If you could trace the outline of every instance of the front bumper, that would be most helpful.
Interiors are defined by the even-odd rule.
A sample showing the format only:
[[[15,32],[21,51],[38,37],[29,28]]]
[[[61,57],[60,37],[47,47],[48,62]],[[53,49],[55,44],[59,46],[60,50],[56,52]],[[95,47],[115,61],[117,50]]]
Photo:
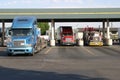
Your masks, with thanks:
[[[62,42],[62,45],[74,45],[76,43],[72,42]]]
[[[103,42],[90,42],[89,45],[92,46],[103,46]]]
[[[33,52],[33,47],[9,47],[11,48],[7,48],[7,52],[13,54],[27,54],[25,53],[29,54],[32,54]]]

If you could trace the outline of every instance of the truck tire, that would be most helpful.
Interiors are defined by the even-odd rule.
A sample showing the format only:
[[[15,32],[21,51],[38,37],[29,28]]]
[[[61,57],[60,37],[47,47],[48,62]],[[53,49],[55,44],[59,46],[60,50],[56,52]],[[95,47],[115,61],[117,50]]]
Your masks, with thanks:
[[[34,56],[35,52],[33,52],[29,54],[30,56]]]
[[[34,53],[33,53],[31,54],[30,55],[30,56],[34,56]]]
[[[35,52],[35,50],[34,49],[36,48],[34,48],[32,52],[33,53],[28,54],[31,56],[34,56]]]
[[[11,56],[12,56],[12,53],[9,53],[6,55]]]
[[[58,42],[57,45],[60,46],[60,40],[56,41]]]

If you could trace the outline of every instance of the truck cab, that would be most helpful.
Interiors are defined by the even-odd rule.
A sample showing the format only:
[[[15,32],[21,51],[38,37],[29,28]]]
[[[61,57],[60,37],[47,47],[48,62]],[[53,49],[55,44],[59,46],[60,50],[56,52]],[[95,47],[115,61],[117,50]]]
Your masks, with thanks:
[[[20,17],[15,17],[12,24],[11,29],[9,33],[10,33],[11,39],[9,42],[8,44],[7,42],[7,52],[10,57],[10,55],[21,54],[27,54],[34,55],[34,54],[38,48],[40,46],[36,46],[38,42],[41,42],[39,41],[38,40],[38,36],[40,33],[40,32],[37,28],[37,21],[36,17],[18,16]]]
[[[73,31],[72,26],[61,26],[58,28],[57,35],[58,44],[63,45],[75,45],[75,40]]]

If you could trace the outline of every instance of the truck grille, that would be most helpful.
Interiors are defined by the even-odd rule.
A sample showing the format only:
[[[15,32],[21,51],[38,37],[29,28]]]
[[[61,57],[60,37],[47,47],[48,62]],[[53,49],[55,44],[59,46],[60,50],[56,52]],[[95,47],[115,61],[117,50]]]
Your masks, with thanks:
[[[24,44],[24,41],[14,41],[14,46],[24,46],[21,44]]]
[[[66,38],[66,42],[71,42],[72,40],[72,38]]]
[[[99,37],[94,37],[93,40],[94,42],[98,42],[99,41]]]

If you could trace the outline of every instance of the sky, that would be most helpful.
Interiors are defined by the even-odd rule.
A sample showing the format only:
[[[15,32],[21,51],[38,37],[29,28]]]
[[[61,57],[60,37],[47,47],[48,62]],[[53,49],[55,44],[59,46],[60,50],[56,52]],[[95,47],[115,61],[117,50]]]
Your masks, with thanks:
[[[7,8],[120,8],[120,0],[0,0],[0,8],[4,8],[2,9]],[[68,24],[74,26],[79,26],[77,25],[82,26],[86,26],[88,25],[98,27],[99,25],[102,26],[102,24],[100,23],[93,23],[95,24],[91,23],[56,23],[55,26],[68,25]],[[120,22],[116,23],[112,23],[113,25],[111,26],[119,27]],[[6,25],[9,26],[10,26],[10,24]]]
[[[0,8],[102,8],[100,7],[105,8],[107,7],[112,8],[117,8],[115,7],[119,8],[118,7],[120,8],[120,0],[0,0]]]

